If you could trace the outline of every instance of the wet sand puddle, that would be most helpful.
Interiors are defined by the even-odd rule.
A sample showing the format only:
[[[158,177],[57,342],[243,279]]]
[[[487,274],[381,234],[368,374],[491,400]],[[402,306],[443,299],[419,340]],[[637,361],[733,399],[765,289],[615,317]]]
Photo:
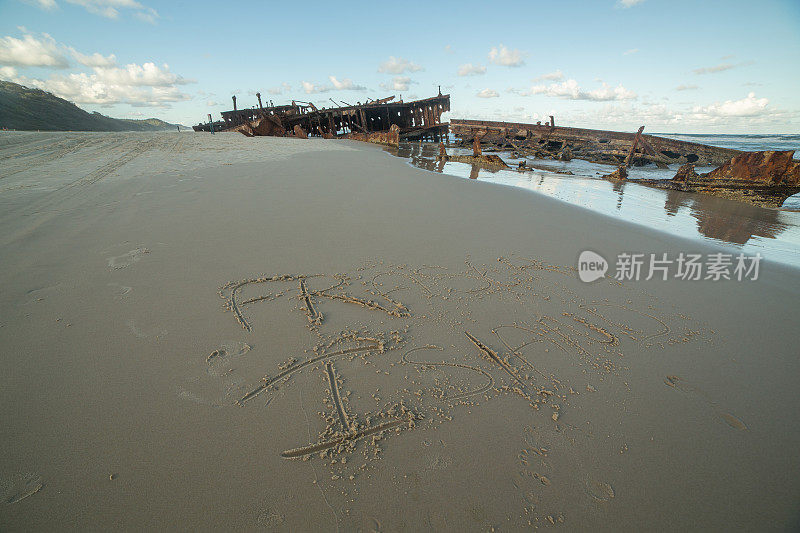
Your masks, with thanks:
[[[453,269],[435,265],[413,266],[372,261],[337,274],[293,273],[263,275],[225,283],[218,291],[224,307],[241,333],[239,340],[221,343],[202,356],[209,379],[225,380],[224,393],[211,404],[271,409],[288,399],[287,390],[295,379],[305,375],[303,383],[318,383],[321,400],[317,437],[288,448],[271,450],[284,460],[321,461],[330,468],[330,480],[346,499],[336,519],[344,524],[359,514],[357,477],[375,469],[384,447],[418,433],[427,452],[419,457],[420,472],[447,474],[454,460],[430,433],[445,424],[465,425],[500,398],[503,410],[516,419],[527,419],[530,424],[507,430],[520,436],[519,455],[508,459],[517,463],[518,476],[511,481],[520,498],[505,518],[520,525],[555,525],[570,520],[563,502],[547,493],[557,484],[588,505],[611,505],[617,493],[611,481],[588,473],[579,479],[564,479],[552,459],[563,445],[592,441],[594,437],[589,409],[570,409],[582,394],[594,393],[628,373],[627,351],[661,350],[681,344],[710,342],[710,332],[676,310],[659,309],[651,296],[607,279],[619,294],[617,299],[581,297],[592,292],[577,281],[574,269],[511,255],[488,265],[476,265],[468,257],[462,267]],[[269,316],[290,314],[299,331],[305,329],[308,348],[276,364],[262,361],[259,340],[271,330]],[[681,382],[668,380],[667,384],[698,396]],[[304,426],[302,416],[279,422]]]

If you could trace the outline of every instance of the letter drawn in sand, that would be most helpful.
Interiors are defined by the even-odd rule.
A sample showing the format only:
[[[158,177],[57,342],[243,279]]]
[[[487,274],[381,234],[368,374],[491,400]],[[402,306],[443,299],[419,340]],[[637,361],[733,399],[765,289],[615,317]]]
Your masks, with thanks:
[[[399,427],[403,425],[410,425],[413,420],[410,416],[408,419],[402,419],[390,421],[352,433],[345,434],[331,440],[320,442],[315,444],[287,450],[281,453],[281,456],[287,458],[296,458],[311,454],[332,448],[349,441],[353,441],[390,429]]]
[[[350,431],[351,427],[346,414],[340,395],[339,388],[333,366],[331,362],[326,362],[326,370],[332,394],[342,428],[343,431]]]
[[[326,424],[314,442],[281,452],[281,457],[307,459],[314,453],[331,459],[332,465],[371,439],[372,453],[381,451],[377,443],[384,433],[397,433],[415,427],[420,419],[434,427],[454,419],[450,411],[467,406],[469,416],[484,402],[508,391],[520,395],[534,410],[549,405],[554,411],[545,415],[568,440],[581,429],[560,418],[582,390],[595,390],[582,382],[586,369],[619,375],[627,369],[620,360],[626,347],[636,343],[638,350],[653,347],[653,339],[670,333],[670,328],[649,302],[636,294],[623,294],[618,301],[586,301],[570,283],[584,289],[572,268],[552,265],[536,260],[512,261],[503,257],[487,266],[465,261],[466,267],[454,271],[442,266],[389,264],[377,259],[349,272],[333,274],[286,274],[254,277],[224,284],[218,293],[243,329],[254,332],[253,320],[245,312],[251,304],[281,300],[298,302],[314,339],[328,339],[300,358],[290,358],[256,383],[243,390],[240,380],[228,390],[236,393],[236,404],[244,406],[261,394],[277,392],[295,373],[316,372],[325,384],[324,411],[318,412]],[[348,410],[351,391],[345,391],[341,372],[353,367],[344,364],[357,358],[367,366],[367,386],[373,369],[382,388],[388,382],[391,388],[370,394],[377,407],[365,413]],[[469,348],[462,357],[479,357],[472,363],[454,358],[426,360],[422,352],[445,350],[418,337],[433,332],[444,337],[441,346],[456,346],[462,332],[467,338]],[[226,376],[234,366],[231,359],[237,352],[233,346],[223,346],[207,355],[206,365],[210,374]],[[395,363],[387,357],[372,357],[408,345],[417,347],[405,350],[398,363],[416,368],[417,376],[404,376],[410,386],[404,388],[393,378]],[[501,353],[470,332],[485,329],[483,307],[492,306],[502,323],[491,329]],[[586,488],[594,499],[604,501],[614,497],[610,484],[596,483]],[[719,416],[733,427],[747,428],[735,416],[719,411]],[[346,311],[336,303],[363,308],[369,313]],[[690,340],[696,332],[687,328],[677,334]],[[250,355],[236,366],[251,365],[256,357]],[[265,294],[258,289],[277,285],[279,289]],[[342,333],[329,336],[330,329],[344,326]],[[545,486],[550,478],[541,475],[535,478]],[[563,367],[563,355],[576,355]],[[365,321],[353,328],[351,320]],[[676,339],[655,344],[664,347]],[[613,313],[598,312],[607,308],[615,309]],[[356,394],[358,401],[370,401]]]
[[[319,312],[318,312],[313,303],[312,298],[307,289],[305,279],[300,279],[299,284],[302,299],[305,304],[305,310],[309,323],[316,325],[320,325],[323,320],[323,315]]]
[[[526,385],[517,374],[517,372],[494,351],[468,332],[463,332],[473,344],[490,360],[494,362],[502,368],[520,387],[523,393],[528,394]]]
[[[444,396],[442,400],[453,401],[483,394],[492,389],[495,385],[494,378],[487,372],[477,367],[459,363],[441,362],[413,361],[407,357],[416,351],[433,349],[442,351],[441,347],[434,345],[427,345],[412,349],[403,354],[401,361],[405,364],[417,365],[423,368],[430,367],[442,367],[463,368],[481,374],[487,378],[488,382],[482,386],[470,391]]]
[[[258,395],[280,380],[317,362],[348,354],[376,352],[381,354],[384,350],[384,346],[383,342],[376,339],[366,338],[356,338],[355,341],[364,341],[368,345],[347,349],[339,350],[332,352],[325,352],[300,362],[296,362],[274,376],[266,376],[262,379],[262,383],[244,396],[237,402],[240,406]]]

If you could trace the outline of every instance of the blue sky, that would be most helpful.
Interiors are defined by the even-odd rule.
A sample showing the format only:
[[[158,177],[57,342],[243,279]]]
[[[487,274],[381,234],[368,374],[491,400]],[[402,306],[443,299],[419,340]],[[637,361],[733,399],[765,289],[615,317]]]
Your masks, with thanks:
[[[240,107],[256,105],[255,92],[278,104],[297,99],[331,106],[329,98],[352,102],[395,94],[407,100],[435,95],[439,84],[451,97],[452,117],[535,122],[553,113],[557,124],[635,131],[643,123],[650,132],[719,133],[800,133],[800,2],[794,0],[702,2],[675,0],[631,0],[483,2],[228,2],[124,0],[0,0],[0,78],[46,89],[87,109],[118,117],[156,117],[189,125],[231,107],[231,95],[236,93]]]

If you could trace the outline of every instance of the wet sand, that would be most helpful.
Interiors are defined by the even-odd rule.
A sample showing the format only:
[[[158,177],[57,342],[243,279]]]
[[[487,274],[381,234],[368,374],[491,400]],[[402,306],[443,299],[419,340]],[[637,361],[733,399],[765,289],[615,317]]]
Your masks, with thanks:
[[[246,137],[234,134],[10,134],[0,134],[0,311],[2,432],[0,526],[3,530],[101,529],[374,530],[557,528],[567,530],[792,530],[800,525],[798,462],[797,321],[798,271],[767,262],[757,282],[579,282],[573,267],[580,251],[709,252],[710,245],[673,237],[521,190],[425,172],[368,145],[350,142]]]
[[[710,195],[653,188],[636,183],[640,179],[670,179],[679,169],[678,163],[662,170],[653,165],[630,168],[627,182],[610,181],[603,178],[613,167],[576,159],[566,162],[514,157],[514,152],[497,152],[512,169],[487,168],[465,163],[437,160],[438,148],[434,143],[402,143],[398,148],[386,149],[390,153],[406,159],[414,166],[436,172],[531,190],[590,210],[681,237],[704,241],[726,248],[729,253],[753,255],[758,253],[772,261],[800,269],[800,195],[787,199],[782,209],[768,208]],[[472,150],[450,146],[448,153],[467,155]],[[519,171],[515,169],[522,160],[531,170]],[[704,167],[699,172],[710,172],[715,167]]]

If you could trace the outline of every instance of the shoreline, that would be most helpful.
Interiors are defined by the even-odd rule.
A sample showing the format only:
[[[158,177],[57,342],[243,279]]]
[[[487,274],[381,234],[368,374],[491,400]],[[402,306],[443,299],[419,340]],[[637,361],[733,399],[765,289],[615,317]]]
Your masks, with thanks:
[[[572,206],[588,209],[597,214],[652,229],[676,237],[717,246],[729,252],[762,253],[769,261],[793,268],[800,268],[800,211],[793,207],[769,208],[701,194],[662,190],[637,183],[637,178],[614,184],[595,175],[595,165],[576,159],[568,163],[550,162],[554,167],[552,172],[542,168],[526,171],[482,168],[457,161],[436,162],[434,148],[418,153],[407,148],[399,151],[386,149],[387,153],[405,160],[410,165],[430,172],[477,180],[524,190],[549,197]],[[650,177],[653,171],[634,169],[637,177]],[[500,152],[512,168],[517,161],[506,152]],[[632,191],[623,189],[629,185],[638,185]],[[620,213],[622,205],[632,212]],[[565,171],[572,171],[573,175],[561,176]],[[790,240],[780,239],[784,232]],[[623,201],[623,191],[630,198]]]

